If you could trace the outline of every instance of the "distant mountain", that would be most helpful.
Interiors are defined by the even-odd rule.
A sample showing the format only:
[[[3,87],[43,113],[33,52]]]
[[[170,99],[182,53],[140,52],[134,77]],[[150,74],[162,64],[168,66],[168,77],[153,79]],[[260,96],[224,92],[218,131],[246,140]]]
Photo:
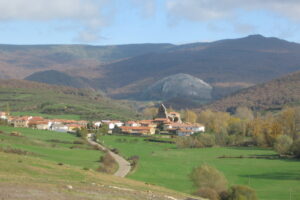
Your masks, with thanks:
[[[186,99],[191,98],[199,100],[210,100],[211,98],[212,87],[208,84],[203,81],[202,80],[187,74],[180,73],[166,77],[149,86],[141,95],[142,99],[149,100],[168,100],[176,98],[184,98]]]
[[[93,46],[89,45],[0,45],[0,70],[2,74],[9,78],[18,78],[22,79],[31,74],[38,71],[50,69],[56,69],[62,71],[69,71],[75,74],[80,73],[85,74],[86,70],[103,64],[118,61],[132,57],[152,52],[162,51],[167,48],[173,47],[175,45],[167,44],[130,44],[126,45]],[[16,75],[15,71],[19,71]],[[88,72],[88,76],[92,76]],[[78,70],[75,73],[74,69]]]
[[[131,97],[141,91],[145,90],[148,86],[165,77],[175,74],[182,73],[189,74],[202,79],[214,87],[213,95],[215,99],[240,89],[270,80],[295,71],[300,70],[300,44],[289,42],[275,38],[269,38],[258,35],[252,35],[247,37],[238,39],[223,40],[209,43],[198,43],[176,46],[168,49],[162,52],[156,52],[145,54],[121,61],[102,66],[94,71],[95,74],[99,73],[102,76],[97,79],[98,84],[112,96],[117,98],[120,96],[123,98],[127,96]]]
[[[79,77],[74,77],[67,74],[66,73],[54,70],[47,70],[45,71],[37,72],[25,78],[25,80],[33,81],[37,82],[50,84],[53,85],[58,85],[67,86],[75,88],[91,88],[90,83],[89,85],[89,80]]]
[[[237,107],[241,106],[245,106],[251,108],[255,110],[273,110],[280,109],[284,106],[289,105],[300,105],[300,71],[283,77],[270,81],[266,83],[257,85],[237,92],[236,93],[224,98],[202,108],[203,109],[207,108],[215,110],[224,111],[234,111]]]
[[[286,41],[277,38],[252,35],[243,38],[222,40],[213,42],[184,44],[185,45],[159,44],[141,44],[106,46],[72,45],[29,45],[25,46],[11,45],[0,45],[0,66],[1,78],[13,78],[22,79],[34,73],[49,70],[55,70],[69,74],[71,78],[75,77],[75,84],[70,80],[72,87],[80,87],[86,84],[92,88],[104,91],[108,96],[118,99],[137,99],[153,84],[166,77],[181,73],[188,74],[200,79],[213,86],[212,99],[218,99],[242,89],[271,80],[296,71],[300,70],[300,44]]]

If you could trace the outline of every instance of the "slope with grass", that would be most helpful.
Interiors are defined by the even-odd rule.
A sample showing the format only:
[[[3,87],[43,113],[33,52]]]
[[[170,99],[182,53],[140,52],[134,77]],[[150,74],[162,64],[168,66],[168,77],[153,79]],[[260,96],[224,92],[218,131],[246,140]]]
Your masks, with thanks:
[[[239,91],[234,94],[219,100],[203,107],[206,108],[222,111],[234,111],[237,107],[241,106],[245,106],[253,109],[254,110],[272,110],[281,109],[287,105],[300,105],[300,71],[283,77],[261,84]]]
[[[117,149],[126,157],[137,155],[140,159],[135,172],[128,176],[129,178],[147,182],[184,192],[191,193],[195,190],[188,176],[191,172],[193,168],[205,163],[213,166],[224,173],[230,184],[239,184],[248,185],[256,190],[260,199],[271,200],[280,200],[289,198],[291,190],[292,192],[292,199],[300,199],[300,175],[299,171],[300,165],[300,160],[290,160],[278,159],[275,152],[267,149],[253,148],[215,148],[193,149],[177,149],[174,144],[153,143],[144,141],[143,138],[138,137],[120,136],[103,136],[100,140],[104,141],[104,144]],[[242,156],[243,158],[217,158],[224,155],[238,157]],[[248,156],[255,156],[258,158],[246,158]]]
[[[101,152],[84,143],[81,139],[66,133],[59,133],[21,128],[16,129],[11,127],[0,126],[0,199],[29,199],[33,200],[46,199],[53,199],[60,200],[71,199],[78,200],[95,199],[102,200],[119,199],[130,200],[149,199],[154,198],[160,200],[176,199],[181,200],[187,199],[189,195],[146,184],[145,183],[107,175],[92,170],[99,166],[99,159]],[[9,133],[13,131],[21,132],[22,136],[11,136]]]
[[[50,115],[69,115],[78,116],[82,119],[123,119],[136,118],[137,113],[134,110],[129,102],[125,101],[118,101],[107,98],[100,93],[93,90],[79,89],[74,88],[50,85],[21,80],[0,80],[0,110],[6,110],[7,103],[9,104],[11,111],[39,113]]]

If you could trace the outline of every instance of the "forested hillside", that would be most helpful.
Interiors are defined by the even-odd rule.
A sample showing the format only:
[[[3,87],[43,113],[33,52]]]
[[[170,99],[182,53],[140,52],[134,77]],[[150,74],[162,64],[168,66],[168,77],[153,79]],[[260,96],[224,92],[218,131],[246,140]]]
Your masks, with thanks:
[[[251,108],[255,110],[266,110],[281,109],[283,106],[296,104],[300,104],[300,72],[296,72],[289,75],[270,81],[266,83],[257,85],[253,87],[240,91],[234,94],[224,98],[204,107],[205,108],[209,108],[214,110],[225,111],[234,111],[237,107],[241,106],[245,106]]]

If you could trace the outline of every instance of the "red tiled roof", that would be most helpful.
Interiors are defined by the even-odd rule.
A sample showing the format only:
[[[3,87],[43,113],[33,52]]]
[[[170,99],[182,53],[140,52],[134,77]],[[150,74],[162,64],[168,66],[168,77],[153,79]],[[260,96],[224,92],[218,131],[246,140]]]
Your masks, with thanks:
[[[119,127],[123,130],[150,130],[153,128],[149,127],[135,127],[121,126],[123,127]]]

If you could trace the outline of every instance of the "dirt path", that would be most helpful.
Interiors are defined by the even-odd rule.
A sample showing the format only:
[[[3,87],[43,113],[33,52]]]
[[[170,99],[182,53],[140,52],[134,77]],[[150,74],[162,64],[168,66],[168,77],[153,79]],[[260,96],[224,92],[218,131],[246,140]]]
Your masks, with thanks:
[[[131,166],[129,162],[125,159],[119,155],[111,151],[107,148],[100,144],[89,139],[86,140],[90,143],[88,144],[90,144],[97,147],[102,150],[107,150],[110,154],[115,160],[118,164],[119,166],[118,170],[114,173],[114,175],[120,177],[124,177],[130,172],[131,168]]]

